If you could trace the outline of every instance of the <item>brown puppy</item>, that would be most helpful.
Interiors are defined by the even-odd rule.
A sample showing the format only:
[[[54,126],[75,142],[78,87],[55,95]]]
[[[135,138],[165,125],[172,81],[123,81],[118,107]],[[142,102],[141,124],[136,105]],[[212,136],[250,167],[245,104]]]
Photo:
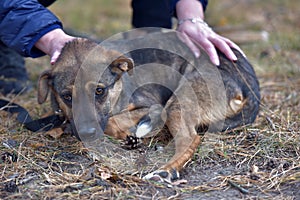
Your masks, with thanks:
[[[59,59],[52,69],[43,73],[40,77],[38,91],[38,102],[43,103],[46,99],[48,93],[51,89],[53,107],[61,109],[67,120],[71,125],[72,132],[82,139],[89,136],[97,135],[96,125],[90,122],[95,122],[105,129],[105,133],[114,137],[124,139],[129,135],[140,137],[147,137],[149,132],[158,126],[166,125],[175,140],[175,154],[170,161],[156,171],[148,174],[146,178],[157,176],[168,182],[179,177],[179,172],[191,158],[201,141],[201,135],[207,131],[222,131],[253,122],[258,112],[260,95],[259,94],[259,85],[254,70],[245,57],[235,49],[234,51],[238,58],[236,64],[230,61],[220,52],[220,66],[216,67],[209,63],[206,55],[202,54],[200,59],[194,59],[192,54],[175,33],[171,32],[162,34],[163,39],[157,40],[161,35],[152,34],[148,38],[108,43],[104,47],[100,47],[94,42],[84,39],[78,39],[66,45]],[[147,40],[147,45],[157,43],[159,48],[148,48],[142,49],[138,48],[123,56],[115,50],[121,50],[125,46],[139,44]],[[85,102],[92,102],[93,106],[76,106],[81,104],[74,103],[74,99],[79,99]],[[167,51],[163,50],[163,42],[175,44]],[[91,118],[81,115],[85,113],[92,113]],[[75,119],[74,111],[82,114]],[[136,127],[134,134],[128,130]],[[186,52],[185,55],[174,53],[179,52]]]

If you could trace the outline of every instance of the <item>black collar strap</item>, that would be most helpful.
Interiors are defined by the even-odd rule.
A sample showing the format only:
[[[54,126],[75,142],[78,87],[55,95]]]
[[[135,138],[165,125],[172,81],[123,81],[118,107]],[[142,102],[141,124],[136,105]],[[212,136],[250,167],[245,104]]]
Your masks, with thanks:
[[[8,101],[6,100],[0,99],[0,111],[2,110],[8,112],[12,114],[17,113],[17,121],[24,125],[24,127],[31,131],[35,132],[44,131],[48,131],[54,128],[60,127],[64,122],[64,118],[59,111],[57,112],[53,115],[35,120],[33,120],[26,109],[19,105]]]

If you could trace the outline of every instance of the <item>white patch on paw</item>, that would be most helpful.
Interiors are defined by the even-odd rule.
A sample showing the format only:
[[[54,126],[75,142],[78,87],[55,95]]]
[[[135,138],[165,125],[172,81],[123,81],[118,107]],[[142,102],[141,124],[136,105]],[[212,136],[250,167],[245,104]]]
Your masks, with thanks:
[[[166,175],[168,176],[164,178],[159,175],[162,172],[166,172],[164,171],[159,170],[152,172],[143,177],[143,179],[150,180],[163,183],[164,182],[169,184],[172,183],[171,179],[170,174]]]
[[[141,138],[143,137],[152,131],[152,126],[148,123],[141,123],[143,124],[139,124],[136,130],[135,135],[137,138]]]
[[[160,176],[153,173],[150,173],[148,174],[142,178],[146,180],[150,180],[161,181],[162,183],[163,180]]]

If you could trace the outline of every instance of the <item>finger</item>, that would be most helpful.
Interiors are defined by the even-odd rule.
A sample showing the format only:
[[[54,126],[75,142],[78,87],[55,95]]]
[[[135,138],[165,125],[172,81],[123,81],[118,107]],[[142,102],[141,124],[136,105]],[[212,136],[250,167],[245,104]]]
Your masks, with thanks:
[[[60,54],[60,52],[59,51],[55,51],[52,56],[50,61],[51,65],[55,64],[55,63],[57,60]]]
[[[245,54],[239,46],[227,38],[226,38],[222,36],[220,36],[230,47],[235,49],[239,51],[245,58],[247,56]]]
[[[226,57],[233,61],[236,61],[237,59],[236,55],[234,53],[228,44],[223,40],[222,40],[218,37],[216,38],[212,38],[210,39],[211,41],[215,46],[217,48],[226,55]]]
[[[199,44],[204,50],[208,55],[209,56],[211,61],[212,61],[212,63],[218,66],[220,65],[220,61],[215,47],[209,40],[205,39],[205,40],[198,41]]]
[[[189,37],[184,33],[181,33],[179,39],[180,39],[187,45],[194,54],[196,58],[199,58],[200,56],[200,51],[199,49]]]

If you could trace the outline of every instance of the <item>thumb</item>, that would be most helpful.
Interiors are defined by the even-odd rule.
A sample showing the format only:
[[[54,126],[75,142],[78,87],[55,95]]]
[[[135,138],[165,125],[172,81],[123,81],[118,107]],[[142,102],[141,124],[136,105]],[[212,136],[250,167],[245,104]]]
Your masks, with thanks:
[[[50,63],[52,64],[50,65],[54,65],[61,53],[60,51],[55,51],[51,57]]]

